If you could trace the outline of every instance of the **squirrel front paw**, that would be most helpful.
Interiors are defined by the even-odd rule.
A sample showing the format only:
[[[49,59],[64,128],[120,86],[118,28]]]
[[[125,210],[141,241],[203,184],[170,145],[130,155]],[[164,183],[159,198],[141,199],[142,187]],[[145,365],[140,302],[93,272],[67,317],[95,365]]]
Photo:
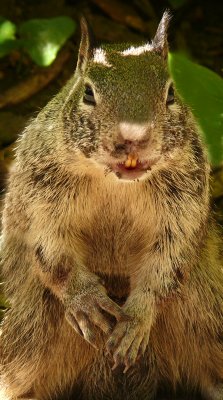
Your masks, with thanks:
[[[150,324],[149,320],[145,320],[145,316],[143,319],[135,316],[136,317],[129,317],[129,320],[120,320],[115,327],[112,333],[107,342],[107,349],[109,353],[113,356],[114,362],[112,369],[114,369],[120,365],[124,365],[124,374],[132,366],[136,363],[137,359],[141,357],[144,354],[149,341],[150,328]]]
[[[114,302],[108,297],[103,286],[98,285],[98,286],[90,288],[82,293],[76,295],[67,302],[65,316],[67,320],[74,329],[79,334],[94,347],[97,348],[97,328],[101,329],[106,334],[110,333],[113,326],[112,319],[109,315],[113,317],[118,321],[124,316],[123,310]]]

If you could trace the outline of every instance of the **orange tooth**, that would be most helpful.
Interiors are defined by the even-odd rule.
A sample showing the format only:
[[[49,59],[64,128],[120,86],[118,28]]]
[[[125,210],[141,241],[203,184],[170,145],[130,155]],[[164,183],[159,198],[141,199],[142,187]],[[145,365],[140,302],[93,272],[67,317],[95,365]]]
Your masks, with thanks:
[[[135,168],[137,164],[138,157],[137,156],[133,154],[129,154],[127,160],[125,162],[125,167],[127,168],[131,168],[129,167]]]
[[[128,155],[128,158],[125,162],[125,167],[128,168],[131,166],[131,157],[130,159]]]
[[[137,164],[137,159],[132,159],[131,166],[133,168],[135,168]]]

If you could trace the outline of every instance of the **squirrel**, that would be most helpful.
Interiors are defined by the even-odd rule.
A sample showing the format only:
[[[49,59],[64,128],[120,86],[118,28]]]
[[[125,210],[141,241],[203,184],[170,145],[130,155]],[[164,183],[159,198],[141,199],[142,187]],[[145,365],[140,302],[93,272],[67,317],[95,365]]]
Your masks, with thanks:
[[[80,22],[82,31],[77,64],[74,75],[63,88],[30,123],[19,139],[14,167],[9,176],[3,211],[1,243],[1,260],[4,288],[10,307],[3,320],[0,347],[1,373],[1,385],[7,398],[14,400],[24,398],[43,400],[58,399],[107,400],[150,400],[156,398],[161,388],[168,388],[173,396],[179,387],[210,400],[223,400],[223,280],[222,233],[216,223],[210,207],[209,179],[210,167],[198,124],[178,93],[168,71],[168,45],[167,34],[170,16],[167,10],[163,15],[153,40],[139,45],[121,44],[94,46],[85,18]]]

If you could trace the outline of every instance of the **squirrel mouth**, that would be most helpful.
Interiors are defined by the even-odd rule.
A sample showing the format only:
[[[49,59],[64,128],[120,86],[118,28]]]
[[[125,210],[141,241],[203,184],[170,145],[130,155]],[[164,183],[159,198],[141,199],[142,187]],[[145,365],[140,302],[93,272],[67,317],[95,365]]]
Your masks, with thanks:
[[[111,165],[111,169],[116,175],[119,179],[132,180],[138,179],[144,174],[151,169],[151,162],[147,161],[142,161],[138,159],[137,155],[131,154],[130,153],[125,161],[116,163]]]

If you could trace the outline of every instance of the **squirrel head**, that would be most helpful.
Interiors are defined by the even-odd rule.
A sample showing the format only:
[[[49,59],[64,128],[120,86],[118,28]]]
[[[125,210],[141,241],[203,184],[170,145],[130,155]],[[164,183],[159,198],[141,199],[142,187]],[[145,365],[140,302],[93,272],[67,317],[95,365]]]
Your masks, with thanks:
[[[171,154],[179,144],[179,137],[176,141],[176,130],[173,125],[179,124],[180,111],[183,106],[179,98],[174,93],[173,83],[169,75],[167,59],[168,54],[167,30],[170,17],[169,13],[165,11],[152,42],[136,46],[125,44],[93,46],[86,19],[81,19],[81,26],[82,34],[77,65],[72,88],[67,99],[64,104],[64,124],[66,132],[75,147],[87,158],[121,179],[129,180],[144,179],[151,169]],[[179,136],[184,134],[180,131]]]

